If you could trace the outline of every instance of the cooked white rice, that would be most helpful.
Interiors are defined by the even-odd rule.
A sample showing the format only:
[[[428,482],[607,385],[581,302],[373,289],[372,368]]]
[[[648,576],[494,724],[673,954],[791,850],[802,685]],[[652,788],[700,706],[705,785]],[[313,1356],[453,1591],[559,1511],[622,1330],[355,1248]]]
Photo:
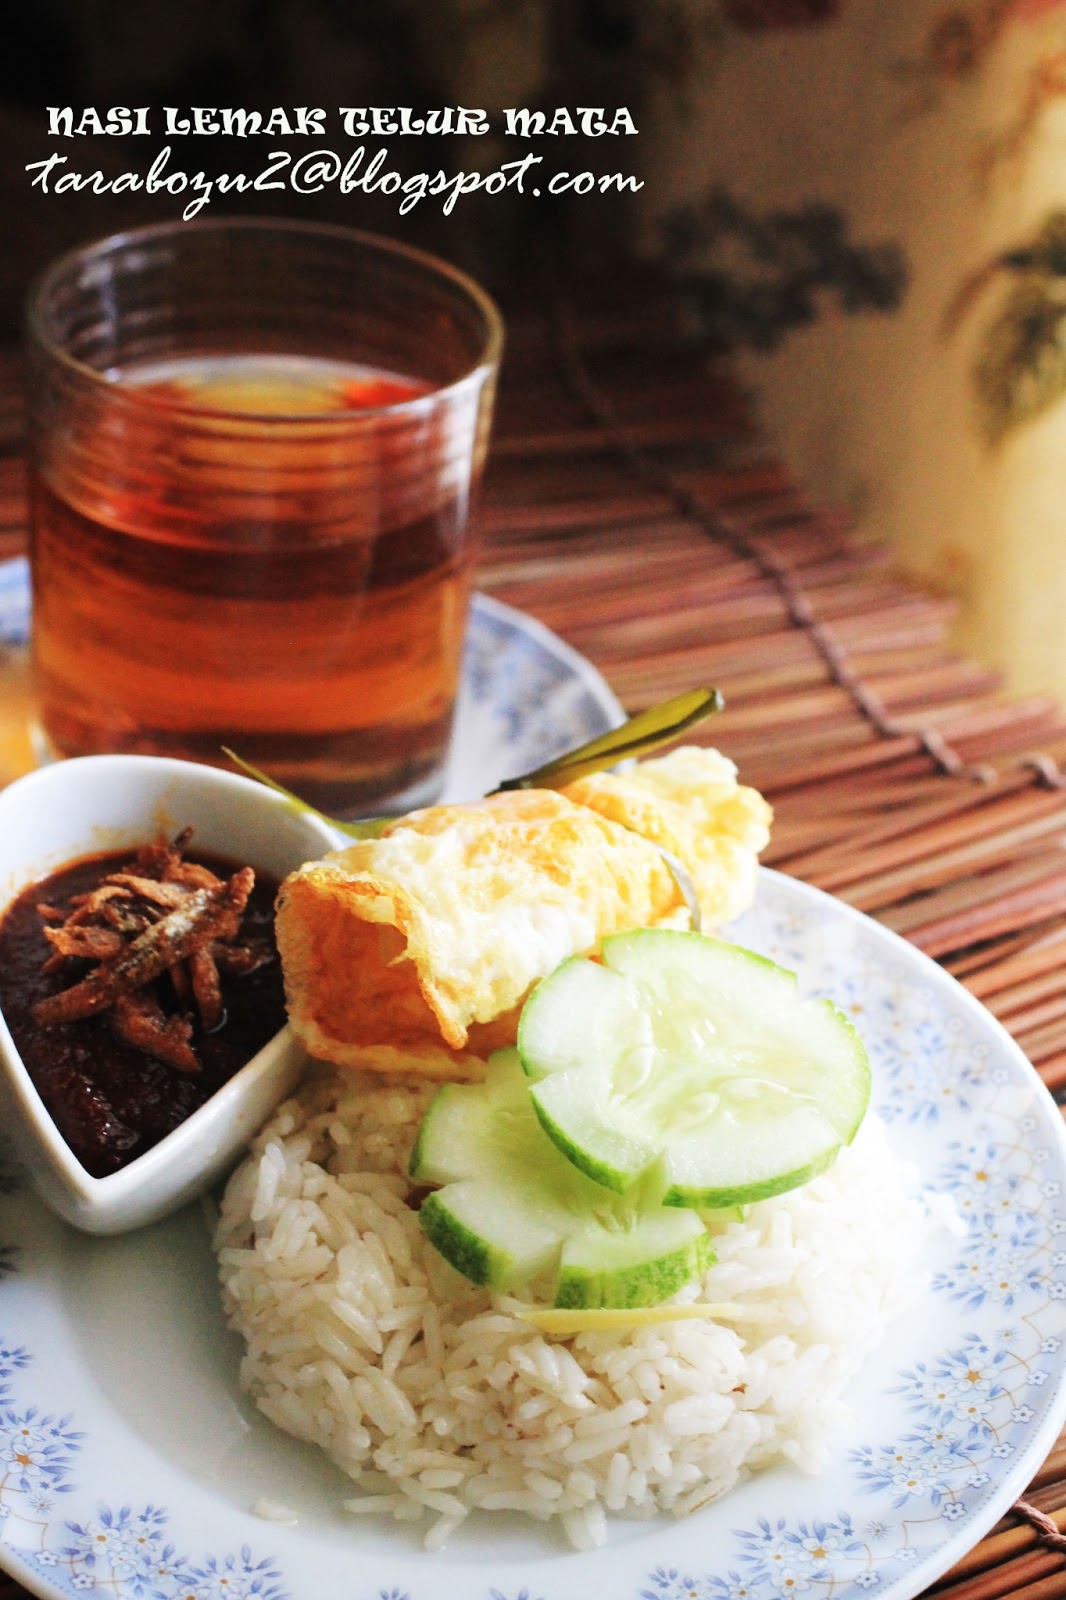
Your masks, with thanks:
[[[278,1427],[321,1446],[357,1485],[347,1511],[430,1521],[425,1544],[436,1549],[474,1508],[519,1510],[541,1519],[559,1517],[576,1547],[604,1542],[607,1515],[685,1514],[777,1458],[817,1471],[840,1410],[839,1392],[883,1334],[887,1317],[904,1295],[925,1224],[906,1170],[889,1149],[881,1126],[872,1115],[830,1172],[792,1193],[754,1205],[715,1239],[718,1262],[677,1301],[732,1302],[739,1310],[729,1321],[681,1320],[640,1328],[552,1338],[517,1318],[519,1302],[474,1288],[446,1266],[427,1244],[408,1200],[407,1159],[430,1088],[345,1074],[315,1077],[274,1115],[226,1190],[216,1239],[228,1318],[246,1341],[241,1383]]]

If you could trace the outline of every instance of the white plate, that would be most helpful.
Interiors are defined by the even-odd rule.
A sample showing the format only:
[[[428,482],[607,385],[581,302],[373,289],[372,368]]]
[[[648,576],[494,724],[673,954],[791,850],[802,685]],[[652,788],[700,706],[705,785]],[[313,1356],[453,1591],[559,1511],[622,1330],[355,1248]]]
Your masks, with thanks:
[[[43,1597],[98,1591],[116,1599],[250,1600],[589,1600],[771,1600],[802,1593],[814,1600],[852,1600],[871,1590],[896,1600],[914,1596],[968,1549],[1015,1498],[1051,1447],[1066,1412],[1066,1144],[1059,1115],[1030,1065],[984,1009],[926,958],[864,917],[799,883],[764,872],[757,905],[734,930],[739,938],[799,970],[806,990],[830,993],[856,1016],[871,1049],[878,1105],[898,1149],[918,1162],[927,1183],[952,1196],[966,1224],[965,1236],[941,1235],[928,1282],[851,1391],[855,1420],[838,1434],[830,1467],[813,1479],[784,1468],[761,1475],[688,1520],[618,1525],[604,1551],[576,1555],[542,1525],[473,1519],[442,1554],[423,1555],[409,1529],[351,1521],[337,1510],[347,1483],[316,1453],[278,1433],[237,1395],[238,1346],[222,1325],[206,1233],[196,1211],[122,1240],[91,1241],[70,1232],[10,1183],[0,1211],[0,1483],[0,1564]],[[260,1498],[282,1503],[300,1515],[294,1527],[261,1520],[250,1509]]]
[[[620,703],[591,663],[535,619],[486,595],[473,595],[452,748],[442,800],[466,800],[490,791],[505,779],[535,767],[625,720]],[[0,562],[0,643],[18,647],[28,644],[31,616],[29,569],[25,557]]]

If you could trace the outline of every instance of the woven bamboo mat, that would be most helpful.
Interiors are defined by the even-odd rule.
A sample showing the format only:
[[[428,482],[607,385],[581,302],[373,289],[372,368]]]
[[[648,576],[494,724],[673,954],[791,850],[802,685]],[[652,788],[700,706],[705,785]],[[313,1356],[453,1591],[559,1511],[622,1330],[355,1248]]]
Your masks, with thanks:
[[[702,682],[719,685],[728,703],[709,735],[772,800],[777,820],[768,860],[872,914],[944,964],[1006,1024],[1052,1089],[1066,1090],[1066,792],[1057,761],[1066,762],[1066,718],[1050,698],[1006,698],[991,675],[949,644],[950,606],[896,578],[887,552],[856,543],[843,516],[810,504],[754,428],[738,389],[684,338],[671,307],[643,298],[581,314],[513,320],[492,458],[483,496],[482,588],[538,617],[596,662],[630,711]],[[934,1588],[946,1600],[1052,1600],[1066,1595],[1066,1435],[1026,1492],[1042,1530],[1012,1513]],[[13,360],[0,370],[0,557],[24,548],[16,371]],[[23,1591],[0,1578],[0,1600],[23,1600]]]

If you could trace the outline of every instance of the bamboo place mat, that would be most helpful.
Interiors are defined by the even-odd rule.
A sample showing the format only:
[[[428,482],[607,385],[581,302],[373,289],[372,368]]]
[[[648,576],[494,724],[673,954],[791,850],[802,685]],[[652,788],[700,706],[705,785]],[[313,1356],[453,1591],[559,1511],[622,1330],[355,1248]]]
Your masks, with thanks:
[[[595,662],[630,711],[697,684],[715,683],[728,701],[710,736],[772,800],[777,822],[767,860],[880,919],[945,965],[1006,1024],[1052,1090],[1066,1090],[1066,796],[1057,762],[1066,760],[1066,720],[1051,698],[1004,698],[992,674],[954,652],[948,641],[951,607],[896,578],[886,551],[856,543],[843,516],[810,505],[756,430],[736,386],[685,337],[672,306],[642,294],[638,301],[512,320],[494,444],[483,496],[481,588],[537,616]],[[1014,1511],[933,1588],[947,1600],[1047,1600],[1066,1595],[1066,1435],[1026,1491],[1027,1517]],[[25,548],[16,363],[0,368],[0,558]],[[14,705],[23,691],[18,665],[10,662],[0,690]],[[24,1592],[0,1577],[0,1600],[24,1600]]]

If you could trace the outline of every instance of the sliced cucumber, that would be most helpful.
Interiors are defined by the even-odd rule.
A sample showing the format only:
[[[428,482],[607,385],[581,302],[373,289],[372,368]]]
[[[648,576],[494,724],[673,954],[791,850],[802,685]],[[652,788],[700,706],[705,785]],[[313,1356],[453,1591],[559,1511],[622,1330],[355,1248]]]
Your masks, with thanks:
[[[602,965],[584,958],[570,959],[539,985],[523,1009],[517,1041],[538,1117],[552,1140],[573,1165],[610,1190],[627,1195],[638,1182],[672,1207],[723,1208],[754,1201],[798,1186],[828,1166],[842,1144],[851,1142],[869,1099],[869,1063],[858,1033],[833,1003],[800,998],[794,974],[743,948],[693,933],[645,929],[604,940]]]
[[[555,1305],[572,1308],[649,1306],[662,1302],[700,1274],[713,1259],[707,1228],[695,1213],[618,1198],[577,1170],[555,1147],[540,1126],[516,1050],[495,1053],[483,1085],[445,1085],[427,1111],[410,1163],[410,1176],[418,1183],[443,1184],[423,1201],[419,1217],[429,1241],[458,1271],[476,1283],[502,1290],[528,1290],[537,1280],[548,1281]]]

